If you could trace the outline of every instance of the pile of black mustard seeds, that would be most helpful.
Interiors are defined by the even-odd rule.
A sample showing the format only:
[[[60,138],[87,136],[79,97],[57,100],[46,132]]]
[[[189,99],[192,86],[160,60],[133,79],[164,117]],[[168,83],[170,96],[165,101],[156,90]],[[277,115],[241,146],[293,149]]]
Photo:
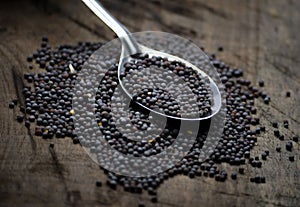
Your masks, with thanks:
[[[121,176],[103,169],[108,176],[107,185],[114,189],[119,185],[123,187],[125,191],[136,193],[147,191],[151,196],[151,202],[157,202],[157,189],[165,180],[180,174],[186,175],[192,178],[202,176],[214,178],[218,182],[223,182],[229,178],[235,180],[244,173],[244,165],[248,163],[255,168],[261,168],[269,155],[268,149],[261,155],[252,155],[251,150],[255,145],[260,134],[266,131],[265,126],[260,125],[260,119],[256,116],[257,110],[255,103],[255,99],[262,99],[266,105],[272,100],[267,94],[251,84],[249,80],[243,78],[243,70],[231,67],[218,59],[214,55],[210,55],[211,62],[217,70],[225,87],[227,114],[223,135],[211,156],[203,162],[198,161],[199,152],[201,148],[201,139],[197,139],[189,153],[171,169],[157,175],[139,178]],[[18,122],[24,122],[27,128],[34,128],[36,136],[48,139],[70,137],[74,144],[79,144],[79,140],[74,131],[73,117],[75,112],[72,108],[72,91],[76,78],[76,72],[81,70],[83,63],[102,45],[98,43],[81,42],[76,46],[62,45],[53,49],[49,46],[47,37],[43,37],[41,47],[27,58],[30,70],[24,74],[24,78],[28,83],[22,91],[25,98],[25,103],[19,103],[19,100],[12,100],[9,104],[9,108],[14,108],[19,104],[19,112],[16,118]],[[109,122],[110,114],[109,103],[98,107],[99,116],[97,121],[108,136],[108,142],[117,149],[126,154],[132,154],[136,156],[149,156],[161,152],[164,146],[169,146],[176,138],[177,129],[174,123],[167,125],[162,134],[154,140],[136,143],[122,139],[121,141],[117,139],[120,135],[116,132],[114,124]],[[202,110],[204,115],[210,113],[210,99],[209,92],[205,88],[199,91],[198,87],[205,85],[205,81],[197,80],[190,69],[179,63],[175,63],[159,57],[150,58],[145,55],[135,63],[129,63],[125,66],[128,70],[135,69],[144,64],[158,64],[168,67],[178,75],[187,78],[195,93],[204,104],[199,106]],[[143,103],[150,107],[162,107],[165,113],[180,117],[176,101],[162,90],[154,90],[148,89],[140,96],[134,97],[134,101]],[[113,88],[118,85],[117,66],[107,72],[107,78],[101,82],[102,89],[96,96],[96,100],[101,99],[103,103],[110,100],[113,93]],[[131,123],[135,125],[141,130],[146,130],[152,124],[147,121],[147,111],[141,109],[133,101]],[[237,171],[228,176],[227,172],[218,165],[225,162],[238,167]],[[286,150],[292,152],[294,144],[298,142],[298,136],[294,135],[291,141],[286,143]],[[258,175],[250,178],[250,182],[265,183],[267,178],[263,175]],[[273,123],[274,136],[281,140],[285,140],[278,128],[278,123]],[[30,72],[36,66],[41,70],[37,73]],[[283,124],[286,129],[290,126],[286,119]],[[260,79],[258,87],[264,87],[264,82]],[[102,186],[102,181],[96,181],[96,186]],[[288,159],[293,162],[295,158],[291,154]],[[281,148],[277,146],[276,151],[281,152]],[[286,97],[290,97],[289,91]],[[223,51],[223,48],[218,50]]]

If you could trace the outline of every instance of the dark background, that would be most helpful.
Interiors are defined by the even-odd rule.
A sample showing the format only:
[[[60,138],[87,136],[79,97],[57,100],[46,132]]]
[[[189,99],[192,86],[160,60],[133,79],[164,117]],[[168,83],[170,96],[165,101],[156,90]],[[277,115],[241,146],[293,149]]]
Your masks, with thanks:
[[[255,169],[246,164],[246,174],[239,177],[237,181],[228,180],[224,183],[218,183],[209,178],[190,179],[184,176],[178,176],[165,182],[158,190],[158,204],[151,204],[148,194],[136,195],[124,192],[120,187],[115,191],[105,186],[97,188],[94,181],[101,179],[105,184],[106,176],[79,145],[73,145],[71,139],[58,139],[52,140],[55,144],[55,153],[49,153],[49,141],[30,136],[24,126],[15,121],[17,110],[8,110],[8,102],[21,93],[23,73],[29,69],[25,58],[39,48],[42,35],[48,35],[51,45],[56,46],[62,44],[75,44],[79,41],[105,42],[114,38],[114,34],[78,0],[49,0],[45,1],[11,0],[0,2],[0,206],[137,206],[138,200],[145,200],[146,206],[299,206],[300,201],[299,154],[299,145],[294,145],[295,162],[287,162],[288,152],[276,153],[275,148],[279,143],[284,148],[286,142],[279,142],[272,134],[271,130],[259,137],[258,144],[253,150],[257,155],[266,149],[270,149],[270,156],[261,169]],[[103,0],[103,5],[133,32],[149,30],[158,30],[180,35],[191,40],[211,53],[215,53],[226,62],[234,66],[244,68],[246,77],[257,85],[258,80],[263,79],[266,86],[264,90],[271,96],[270,106],[265,106],[261,101],[257,101],[261,122],[267,126],[273,121],[282,121],[287,118],[290,122],[290,130],[282,130],[288,140],[294,134],[299,134],[300,114],[299,110],[300,96],[299,88],[300,78],[299,59],[300,49],[299,27],[300,19],[300,0],[256,0],[250,1],[228,0],[125,0]],[[266,184],[257,185],[249,182],[249,178],[258,174],[264,174],[267,180]],[[291,98],[285,99],[286,90],[291,91]],[[224,46],[224,52],[217,52],[217,46]],[[231,172],[233,168],[224,164],[226,171]]]

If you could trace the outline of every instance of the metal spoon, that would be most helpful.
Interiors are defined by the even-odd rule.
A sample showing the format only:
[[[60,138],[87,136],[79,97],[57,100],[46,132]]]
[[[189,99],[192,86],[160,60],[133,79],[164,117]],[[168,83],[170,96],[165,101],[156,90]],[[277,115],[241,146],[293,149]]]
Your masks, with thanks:
[[[159,56],[167,59],[173,61],[177,61],[183,63],[187,66],[192,68],[201,75],[208,78],[210,83],[210,89],[213,95],[213,104],[211,107],[212,112],[208,116],[202,117],[180,117],[167,115],[163,112],[151,109],[140,103],[138,104],[151,111],[166,117],[177,119],[186,120],[201,120],[210,118],[216,114],[220,109],[222,104],[221,95],[218,87],[214,81],[204,72],[192,64],[182,58],[158,51],[152,49],[137,43],[131,33],[102,6],[100,2],[96,0],[82,0],[86,5],[89,8],[111,29],[113,30],[120,40],[122,45],[122,49],[120,58],[118,66],[118,75],[119,83],[126,94],[132,99],[132,95],[123,84],[120,76],[121,72],[125,70],[124,67],[124,63],[129,62],[135,54],[148,54],[150,57],[155,56]]]

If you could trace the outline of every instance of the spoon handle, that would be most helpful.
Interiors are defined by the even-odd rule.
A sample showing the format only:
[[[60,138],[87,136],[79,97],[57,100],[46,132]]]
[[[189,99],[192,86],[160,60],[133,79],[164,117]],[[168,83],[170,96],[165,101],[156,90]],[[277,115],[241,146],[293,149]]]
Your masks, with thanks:
[[[133,55],[139,53],[140,53],[140,49],[137,43],[125,26],[123,25],[108,12],[102,5],[99,1],[95,0],[82,0],[86,5],[89,8],[93,11],[95,15],[96,15],[118,36],[121,41],[125,53],[129,55]]]

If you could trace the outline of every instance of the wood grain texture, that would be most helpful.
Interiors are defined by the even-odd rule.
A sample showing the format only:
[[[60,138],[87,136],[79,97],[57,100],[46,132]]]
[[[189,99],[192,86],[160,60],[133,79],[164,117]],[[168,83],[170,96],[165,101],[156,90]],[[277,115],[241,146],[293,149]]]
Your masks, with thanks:
[[[286,145],[274,138],[270,129],[258,138],[258,144],[252,152],[260,155],[263,150],[270,149],[270,156],[261,169],[255,169],[247,164],[245,175],[239,177],[237,181],[228,180],[224,183],[218,183],[209,178],[190,179],[184,176],[178,176],[166,181],[158,190],[159,202],[155,204],[150,203],[148,194],[136,195],[124,192],[120,187],[114,191],[105,186],[99,188],[95,187],[95,182],[98,178],[105,182],[106,176],[79,145],[73,145],[70,139],[54,139],[55,146],[53,150],[49,150],[49,141],[36,137],[21,124],[17,123],[15,118],[19,110],[8,110],[8,102],[17,96],[22,102],[23,73],[27,70],[26,57],[39,47],[41,35],[47,34],[52,45],[66,44],[74,44],[80,41],[107,41],[114,38],[114,34],[79,1],[70,1],[48,0],[42,1],[29,0],[25,1],[8,1],[1,3],[0,14],[0,206],[137,206],[140,199],[148,206],[300,206],[300,163],[299,144],[294,145],[295,162],[287,161],[288,152],[276,153],[274,148],[278,145]],[[198,45],[205,45],[206,51],[214,52],[226,62],[234,66],[244,68],[246,77],[256,83],[260,79],[265,80],[265,91],[273,98],[269,106],[265,106],[261,101],[257,101],[261,122],[267,126],[273,121],[290,120],[290,129],[281,129],[287,138],[300,133],[300,112],[299,108],[300,98],[300,72],[299,68],[300,52],[299,24],[300,20],[300,1],[294,0],[283,1],[279,0],[250,1],[228,0],[151,0],[147,1],[131,0],[102,0],[104,5],[133,32],[148,30],[157,30],[177,34],[190,39]],[[257,174],[266,175],[267,183],[259,185],[248,182],[249,178]],[[237,169],[222,163],[223,168],[230,172]],[[225,51],[221,53],[215,52],[218,45],[223,45]],[[286,90],[291,90],[291,98],[285,99]]]

